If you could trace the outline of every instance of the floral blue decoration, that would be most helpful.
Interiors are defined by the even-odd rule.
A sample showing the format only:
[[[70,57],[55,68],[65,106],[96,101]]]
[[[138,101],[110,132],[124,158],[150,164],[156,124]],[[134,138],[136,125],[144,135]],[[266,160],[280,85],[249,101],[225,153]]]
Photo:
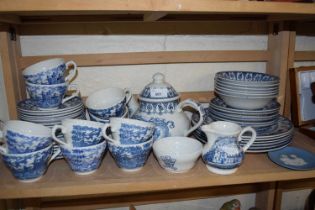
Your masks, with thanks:
[[[101,128],[97,128],[89,126],[73,125],[72,132],[72,142],[74,147],[83,147],[97,144],[98,143],[102,140]]]
[[[156,114],[160,115],[168,113],[173,113],[175,110],[178,104],[179,100],[177,100],[179,99],[167,102],[151,102],[141,101],[140,106],[140,112],[144,112],[148,114],[156,115]]]
[[[171,169],[175,171],[178,170],[175,166],[176,160],[177,159],[175,159],[170,156],[166,155],[167,156],[160,156],[159,159],[162,160],[162,167]]]
[[[279,77],[277,77],[272,75],[256,72],[252,72],[234,71],[226,71],[224,72],[220,72],[216,73],[215,77],[218,78],[231,80],[238,81],[260,82],[264,82],[269,81],[279,82]]]
[[[150,138],[152,137],[154,131],[154,127],[150,126],[142,126],[134,125],[127,123],[122,123],[119,130],[120,140],[121,143],[124,144],[134,144],[141,143],[146,141]]]

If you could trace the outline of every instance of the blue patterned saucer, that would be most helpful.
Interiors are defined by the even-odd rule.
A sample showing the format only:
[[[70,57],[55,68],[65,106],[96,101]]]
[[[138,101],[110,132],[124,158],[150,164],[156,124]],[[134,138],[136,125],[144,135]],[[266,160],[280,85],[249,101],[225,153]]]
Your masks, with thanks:
[[[311,170],[315,169],[315,154],[300,148],[294,147],[286,147],[282,149],[268,153],[268,157],[275,163],[283,167],[294,170]]]
[[[40,115],[50,115],[54,113],[66,112],[84,106],[80,97],[73,97],[75,98],[71,99],[58,107],[58,109],[47,110],[39,109],[32,100],[28,99],[20,101],[17,105],[17,109],[22,113],[30,113],[34,114],[37,113]]]

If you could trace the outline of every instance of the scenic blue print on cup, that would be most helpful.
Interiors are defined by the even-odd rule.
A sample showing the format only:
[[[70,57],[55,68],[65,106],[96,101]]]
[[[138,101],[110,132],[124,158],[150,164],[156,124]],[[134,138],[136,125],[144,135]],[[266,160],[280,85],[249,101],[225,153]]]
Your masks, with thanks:
[[[98,143],[102,140],[101,128],[98,128],[89,126],[73,125],[72,134],[72,141],[73,147],[83,147],[97,144]]]
[[[114,106],[108,108],[100,109],[94,109],[88,108],[89,113],[90,113],[95,116],[104,119],[109,119],[111,117],[119,117],[123,115],[125,111],[126,102],[126,98],[125,96],[124,100]]]
[[[135,144],[144,142],[151,138],[155,129],[155,127],[153,126],[145,126],[133,125],[129,123],[122,123],[120,129],[119,128],[119,133],[120,143],[125,144]]]

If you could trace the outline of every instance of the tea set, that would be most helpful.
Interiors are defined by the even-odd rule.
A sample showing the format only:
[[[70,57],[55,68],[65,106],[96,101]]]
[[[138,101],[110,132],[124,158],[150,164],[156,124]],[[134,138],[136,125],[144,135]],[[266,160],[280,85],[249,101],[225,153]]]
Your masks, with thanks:
[[[215,91],[220,97],[210,102],[210,107],[206,108],[195,100],[189,99],[180,102],[180,96],[172,86],[167,82],[163,74],[159,73],[153,74],[153,81],[144,87],[137,100],[128,89],[113,87],[98,90],[89,95],[84,104],[79,95],[79,91],[75,85],[70,84],[77,73],[77,67],[74,61],[67,62],[58,58],[40,62],[26,68],[23,72],[29,99],[18,102],[17,107],[20,120],[12,120],[3,124],[0,133],[2,143],[0,150],[5,164],[19,181],[26,182],[36,181],[42,177],[51,162],[58,157],[63,157],[73,172],[79,175],[86,175],[94,172],[99,168],[107,150],[111,155],[119,168],[127,173],[142,170],[152,150],[160,166],[170,173],[183,173],[192,169],[200,156],[209,171],[224,175],[234,173],[242,163],[246,151],[251,148],[256,148],[274,137],[281,143],[283,138],[290,142],[293,131],[283,126],[279,119],[286,120],[278,116],[279,104],[273,100],[278,92],[278,79],[270,75],[260,73],[228,72],[219,72],[215,78],[217,82]],[[252,106],[235,103],[232,99],[236,97],[243,98],[248,94],[247,100],[255,100],[260,97],[264,102]],[[263,131],[259,130],[256,125],[265,124],[276,128],[267,128]],[[238,123],[244,117],[249,124]],[[72,89],[72,94],[66,97],[66,93]],[[193,110],[193,114],[187,112],[186,108]],[[254,121],[261,114],[261,121]],[[228,122],[230,118],[237,122]],[[191,133],[197,138],[190,138]],[[214,117],[226,119],[221,121]],[[244,110],[244,115],[238,110]],[[276,104],[271,107],[270,103]],[[266,114],[263,110],[267,108]],[[259,142],[255,145],[257,138]]]

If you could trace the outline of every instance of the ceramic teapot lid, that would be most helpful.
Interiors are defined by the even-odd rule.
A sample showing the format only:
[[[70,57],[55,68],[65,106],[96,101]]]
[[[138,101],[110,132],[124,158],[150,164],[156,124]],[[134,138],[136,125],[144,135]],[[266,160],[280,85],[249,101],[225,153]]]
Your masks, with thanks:
[[[164,74],[160,73],[157,73],[153,75],[153,81],[147,85],[145,87],[141,93],[139,97],[140,100],[145,101],[152,102],[156,102],[163,101],[163,102],[167,101],[171,101],[179,99],[179,95],[175,90],[169,83],[165,82],[165,78]]]

